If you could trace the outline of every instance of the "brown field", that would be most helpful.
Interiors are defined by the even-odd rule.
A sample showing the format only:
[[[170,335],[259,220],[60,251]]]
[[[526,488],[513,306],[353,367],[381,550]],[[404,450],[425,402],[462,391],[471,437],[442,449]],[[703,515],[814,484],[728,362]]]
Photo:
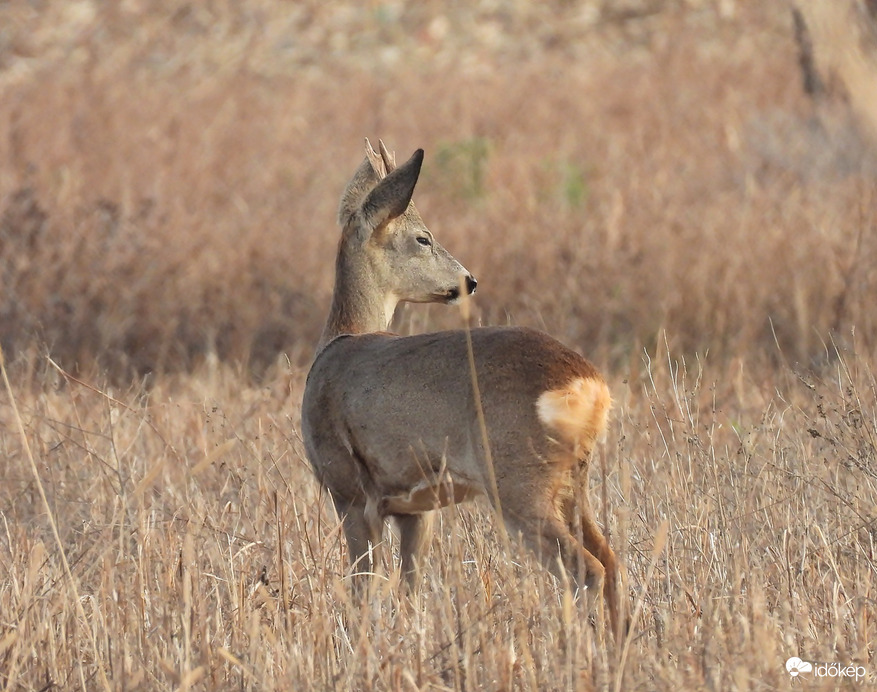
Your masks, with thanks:
[[[825,91],[816,99],[804,94],[789,4],[735,0],[359,2],[15,0],[0,4],[0,339],[4,363],[0,405],[0,688],[6,690],[679,690],[866,689],[877,677],[877,64],[864,2],[820,0],[805,3]],[[506,551],[484,505],[444,509],[421,594],[402,598],[392,571],[366,604],[351,601],[346,590],[344,543],[331,503],[312,477],[298,434],[300,396],[331,293],[337,197],[360,160],[364,136],[381,137],[403,157],[423,146],[427,159],[415,199],[428,226],[480,281],[474,308],[480,323],[536,325],[587,355],[605,372],[616,400],[610,431],[595,460],[591,495],[626,569],[636,620],[627,640],[600,646],[583,603],[521,550]],[[396,314],[402,334],[462,324],[454,308],[413,306]],[[862,667],[866,679],[788,675],[784,664],[789,657]]]

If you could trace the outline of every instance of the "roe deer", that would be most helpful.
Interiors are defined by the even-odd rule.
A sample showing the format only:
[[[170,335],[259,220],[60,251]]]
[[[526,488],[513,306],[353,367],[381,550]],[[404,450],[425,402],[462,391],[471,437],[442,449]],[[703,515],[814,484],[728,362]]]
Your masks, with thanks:
[[[350,181],[340,203],[339,222],[343,229],[338,251],[332,307],[307,382],[302,405],[302,432],[307,453],[318,479],[327,487],[343,524],[351,563],[366,571],[376,567],[384,520],[393,516],[400,530],[402,571],[415,584],[433,510],[484,494],[497,506],[512,537],[517,533],[555,575],[564,571],[579,585],[586,585],[591,603],[602,590],[608,603],[613,631],[617,632],[624,610],[616,558],[596,523],[587,498],[588,466],[595,443],[604,431],[611,402],[607,386],[593,365],[546,334],[526,328],[494,327],[472,329],[471,342],[481,406],[479,413],[469,362],[466,330],[455,330],[404,337],[384,333],[399,301],[453,303],[476,288],[476,280],[435,240],[410,200],[424,159],[421,149],[400,167],[382,143],[376,153],[366,139],[366,157]],[[478,420],[481,412],[486,426],[486,441]]]

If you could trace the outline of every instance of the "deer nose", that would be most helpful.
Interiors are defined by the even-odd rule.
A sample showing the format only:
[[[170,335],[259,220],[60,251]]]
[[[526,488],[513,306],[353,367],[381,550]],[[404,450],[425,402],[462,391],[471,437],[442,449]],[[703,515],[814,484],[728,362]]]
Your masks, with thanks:
[[[466,275],[466,286],[467,294],[472,294],[476,291],[477,282],[475,278],[470,275]]]

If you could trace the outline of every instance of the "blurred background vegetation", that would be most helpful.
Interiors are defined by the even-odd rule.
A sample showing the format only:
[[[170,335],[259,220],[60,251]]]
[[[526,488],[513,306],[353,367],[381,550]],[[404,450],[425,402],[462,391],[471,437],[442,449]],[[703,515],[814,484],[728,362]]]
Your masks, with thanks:
[[[335,206],[346,181],[361,159],[363,137],[382,138],[404,158],[419,146],[428,153],[416,203],[438,237],[479,279],[477,306],[481,322],[538,325],[613,368],[656,344],[663,334],[679,353],[710,352],[720,357],[772,354],[807,364],[823,357],[828,338],[845,341],[855,329],[858,348],[868,350],[877,336],[875,211],[877,104],[874,3],[861,0],[752,3],[732,0],[424,1],[357,2],[32,0],[0,3],[0,343],[9,356],[45,350],[70,370],[102,369],[117,377],[190,369],[212,355],[260,374],[285,353],[294,364],[308,364],[329,303],[337,238]],[[459,316],[440,307],[397,315],[400,332],[460,324]]]

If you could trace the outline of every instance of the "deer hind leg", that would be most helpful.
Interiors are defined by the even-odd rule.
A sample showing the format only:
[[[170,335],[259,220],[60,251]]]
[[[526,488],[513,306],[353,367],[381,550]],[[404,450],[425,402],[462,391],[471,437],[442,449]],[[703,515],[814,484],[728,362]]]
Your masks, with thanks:
[[[369,502],[349,502],[342,499],[334,499],[336,510],[341,517],[348,548],[348,554],[355,587],[361,590],[368,582],[368,576],[380,570],[383,521]]]
[[[571,507],[566,514],[573,534],[580,530],[584,548],[598,559],[605,569],[604,596],[609,609],[610,623],[614,635],[626,635],[629,629],[629,612],[621,578],[620,569],[614,552],[597,524],[587,496],[583,495],[579,499],[579,510],[580,528],[574,525],[574,514]]]
[[[435,512],[426,512],[418,514],[396,515],[395,517],[400,534],[401,571],[407,582],[410,589],[414,590],[419,586],[424,553],[430,541]]]
[[[510,516],[506,518],[506,523],[511,533],[520,532],[524,544],[535,553],[545,567],[561,579],[565,573],[576,585],[587,587],[587,597],[589,608],[592,612],[596,612],[598,622],[602,624],[603,616],[601,592],[603,592],[605,571],[602,562],[575,539],[564,522],[558,517],[549,514],[548,516],[529,515],[525,516]]]

